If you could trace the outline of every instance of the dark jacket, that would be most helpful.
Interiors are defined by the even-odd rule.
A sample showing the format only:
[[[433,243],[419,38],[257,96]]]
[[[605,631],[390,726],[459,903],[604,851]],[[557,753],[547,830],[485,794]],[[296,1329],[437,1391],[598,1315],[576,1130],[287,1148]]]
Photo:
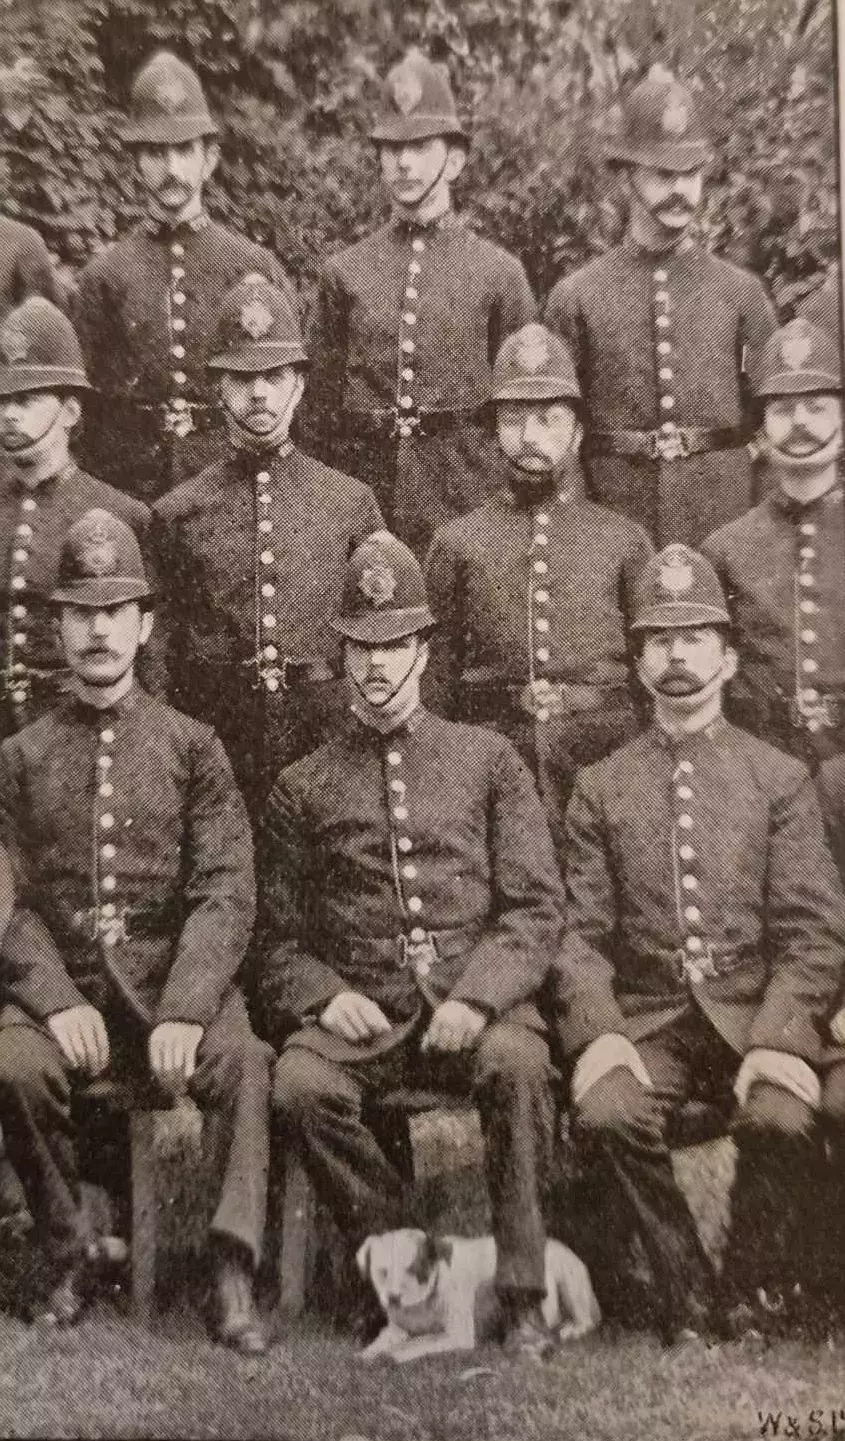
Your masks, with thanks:
[[[826,843],[815,790],[804,765],[720,719],[708,731],[675,746],[655,727],[580,775],[567,815],[569,928],[558,966],[561,1040],[565,1051],[576,1054],[604,1032],[621,1032],[635,1041],[670,1026],[693,1001],[737,1054],[758,1046],[794,1053],[813,1063],[820,1055],[819,1027],[838,988],[845,951],[845,899]],[[709,947],[716,976],[684,979],[684,960],[704,968]],[[704,942],[695,953],[688,948],[691,935]]]
[[[251,837],[245,810],[222,747],[212,731],[134,687],[112,710],[97,712],[72,697],[0,746],[0,832],[16,868],[18,916],[11,924],[3,949],[2,997],[38,1020],[84,1001],[147,1027],[168,1019],[210,1025],[239,970],[251,933],[255,903]],[[36,917],[43,943],[33,945],[31,915]]]

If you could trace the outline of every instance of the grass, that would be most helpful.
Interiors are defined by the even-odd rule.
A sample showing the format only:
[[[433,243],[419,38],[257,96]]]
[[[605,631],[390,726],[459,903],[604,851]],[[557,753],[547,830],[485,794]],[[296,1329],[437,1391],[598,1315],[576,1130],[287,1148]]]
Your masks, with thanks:
[[[495,1347],[398,1368],[386,1363],[362,1367],[354,1342],[327,1322],[310,1318],[279,1335],[265,1360],[247,1361],[210,1344],[196,1306],[186,1302],[186,1288],[172,1285],[174,1271],[196,1254],[200,1229],[197,1213],[207,1214],[210,1164],[196,1166],[196,1121],[179,1117],[161,1130],[164,1279],[171,1297],[154,1334],[140,1329],[102,1303],[72,1332],[44,1335],[12,1319],[0,1318],[0,1436],[266,1438],[290,1441],[577,1441],[738,1441],[762,1435],[758,1412],[783,1413],[779,1434],[797,1437],[845,1435],[845,1411],[833,1431],[830,1414],[845,1406],[845,1337],[816,1346],[785,1342],[764,1350],[745,1342],[711,1349],[666,1351],[650,1336],[598,1334],[541,1366],[506,1361]],[[486,1205],[478,1180],[479,1137],[472,1119],[431,1115],[413,1123],[420,1187],[433,1221],[451,1230],[476,1230],[484,1226]],[[718,1255],[724,1231],[726,1185],[733,1161],[730,1147],[722,1142],[682,1155],[678,1165],[708,1246]],[[796,1418],[800,1429],[789,1431],[787,1417]]]

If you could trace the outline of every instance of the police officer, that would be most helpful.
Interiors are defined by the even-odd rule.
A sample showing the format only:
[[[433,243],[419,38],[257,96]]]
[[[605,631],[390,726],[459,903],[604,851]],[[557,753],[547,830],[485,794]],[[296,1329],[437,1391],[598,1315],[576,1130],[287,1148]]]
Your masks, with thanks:
[[[776,1303],[776,1291],[801,1278],[795,1199],[811,1181],[819,1098],[820,1025],[832,1001],[842,969],[845,902],[825,839],[814,786],[804,765],[724,720],[721,693],[738,661],[727,637],[729,619],[719,581],[705,557],[673,544],[648,563],[641,578],[634,623],[640,680],[655,702],[651,729],[579,775],[567,814],[568,931],[559,965],[559,1035],[564,1052],[574,1063],[571,1103],[588,1173],[587,1200],[598,1289],[619,1263],[618,1241],[638,1232],[650,1261],[663,1332],[669,1337],[707,1326],[713,1282],[689,1209],[673,1177],[667,1140],[678,1112],[691,1097],[734,1111],[731,1126],[739,1151],[723,1280],[729,1322],[739,1330]]]
[[[418,562],[396,538],[380,536],[364,542],[351,556],[337,629],[343,638],[345,668],[353,712],[349,725],[321,748],[281,773],[268,804],[262,847],[264,918],[259,930],[261,1012],[266,1035],[281,1051],[275,1074],[273,1101],[284,1142],[299,1146],[316,1185],[355,1246],[370,1232],[403,1224],[401,1180],[360,1117],[363,1099],[397,1084],[470,1089],[481,1114],[498,1257],[496,1287],[505,1306],[510,1347],[519,1353],[544,1354],[551,1342],[537,1308],[544,1286],[544,1236],[541,1201],[553,1140],[552,1074],[544,1025],[533,1001],[561,937],[563,899],[546,821],[530,776],[507,740],[488,730],[445,721],[420,707],[419,682],[427,660],[427,636],[434,623]]]
[[[134,657],[153,626],[150,594],[135,536],[123,522],[101,509],[91,509],[69,529],[53,596],[73,690],[59,705],[0,747],[0,827],[19,871],[18,906],[4,941],[4,1007],[0,1021],[0,1116],[7,1147],[59,1272],[43,1316],[59,1325],[75,1322],[86,1298],[92,1248],[81,1209],[72,1095],[92,1077],[124,1079],[137,1095],[188,1092],[205,1108],[221,1112],[230,1126],[219,1200],[211,1225],[218,1279],[217,1335],[247,1355],[265,1349],[252,1298],[252,1273],[261,1253],[267,1170],[268,1051],[253,1035],[234,978],[249,940],[255,910],[250,826],[221,744],[212,731],[147,695],[134,680]]]
[[[82,272],[74,313],[98,402],[87,427],[86,452],[95,471],[148,502],[198,472],[215,454],[221,438],[219,413],[208,390],[204,367],[208,346],[224,293],[243,275],[258,270],[286,290],[290,285],[278,261],[267,251],[211,220],[204,207],[204,189],[218,162],[217,130],[196,72],[164,50],[144,64],[133,84],[129,119],[120,136],[135,158],[138,179],[146,198],[146,216],[132,232],[91,259]]]
[[[608,162],[623,174],[630,211],[628,233],[619,245],[558,282],[548,300],[544,318],[571,344],[589,421],[587,464],[591,497],[642,522],[660,546],[674,539],[698,545],[716,526],[744,512],[753,502],[753,473],[746,445],[744,378],[745,353],[762,345],[776,325],[775,314],[757,277],[707,253],[693,238],[693,224],[701,199],[709,150],[692,93],[657,66],[626,98],[620,135],[607,148]]]
[[[815,770],[819,760],[845,748],[845,519],[841,462],[843,415],[841,367],[838,341],[801,318],[778,330],[752,362],[752,381],[761,419],[760,446],[776,485],[758,506],[712,535],[704,546],[726,589],[743,666],[731,687],[729,712],[736,722],[802,758]]]
[[[470,513],[436,531],[425,569],[433,609],[442,618],[434,660],[438,698],[452,717],[491,724],[509,736],[534,771],[562,860],[563,815],[576,768],[598,759],[640,728],[630,690],[626,633],[635,575],[652,552],[647,534],[634,522],[584,499],[579,453],[582,434],[580,392],[570,354],[561,339],[533,322],[507,339],[495,360],[492,389],[499,442],[505,462],[502,488]]]
[[[279,769],[314,748],[344,704],[334,668],[337,644],[329,623],[341,592],[346,559],[360,540],[384,524],[371,489],[299,452],[289,439],[289,427],[304,389],[306,357],[298,320],[289,296],[256,274],[238,283],[224,299],[208,363],[229,433],[230,445],[221,459],[156,504],[172,627],[171,696],[180,707],[214,724],[225,743],[253,817],[257,819]]]
[[[383,109],[371,133],[393,211],[391,222],[326,262],[307,340],[313,367],[311,430],[327,459],[371,484],[390,526],[422,556],[436,526],[476,505],[488,491],[489,438],[479,423],[481,408],[488,396],[491,363],[505,336],[534,317],[534,301],[520,261],[474,233],[452,210],[451,188],[465,165],[468,143],[445,71],[413,49],[387,76]]]
[[[82,471],[71,454],[68,441],[81,415],[81,401],[89,387],[79,343],[70,321],[45,298],[31,297],[8,315],[0,327],[0,447],[8,464],[0,468],[0,533],[3,537],[4,561],[0,585],[3,655],[0,712],[0,735],[8,735],[54,704],[67,675],[64,660],[56,646],[48,598],[55,584],[60,551],[67,528],[92,506],[106,507],[130,524],[143,539],[151,516],[146,506]]]

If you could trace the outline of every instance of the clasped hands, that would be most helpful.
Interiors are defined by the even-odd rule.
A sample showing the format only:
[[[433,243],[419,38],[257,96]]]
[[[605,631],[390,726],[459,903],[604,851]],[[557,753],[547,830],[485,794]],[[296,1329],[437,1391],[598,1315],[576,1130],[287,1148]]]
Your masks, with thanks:
[[[352,1044],[364,1044],[390,1032],[394,1027],[377,1004],[365,996],[355,991],[345,991],[335,995],[319,1016],[319,1024],[326,1031]],[[459,1000],[446,1000],[436,1008],[421,1042],[421,1049],[457,1053],[470,1047],[484,1028],[487,1020],[485,1014]]]
[[[69,1065],[92,1078],[101,1075],[108,1067],[110,1059],[110,1043],[103,1016],[93,1005],[80,1004],[49,1016],[47,1025]],[[181,1092],[196,1070],[196,1058],[204,1027],[184,1021],[165,1021],[155,1027],[148,1037],[148,1051],[151,1073],[162,1086],[175,1094]]]

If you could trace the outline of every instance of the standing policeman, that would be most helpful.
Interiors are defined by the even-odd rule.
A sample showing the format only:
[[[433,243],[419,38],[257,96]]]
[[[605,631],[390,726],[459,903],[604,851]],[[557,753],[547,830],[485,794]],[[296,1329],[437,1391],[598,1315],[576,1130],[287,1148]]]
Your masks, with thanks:
[[[371,484],[391,527],[422,556],[436,526],[477,504],[488,491],[489,441],[479,423],[479,410],[488,397],[491,364],[505,336],[533,318],[536,307],[521,263],[474,232],[452,212],[451,187],[465,166],[468,143],[445,72],[414,49],[387,75],[384,110],[371,133],[394,212],[390,223],[326,262],[307,344],[314,365],[312,429],[330,460]]]
[[[752,380],[761,418],[760,445],[777,486],[759,505],[709,538],[704,547],[726,587],[742,667],[730,691],[730,713],[741,725],[802,758],[815,770],[819,760],[845,749],[845,514],[841,465],[843,415],[841,367],[838,339],[799,318],[776,332],[758,357],[752,357]]]
[[[329,619],[340,597],[346,560],[359,541],[384,524],[370,488],[297,451],[289,439],[289,426],[303,392],[306,360],[299,323],[289,296],[256,274],[235,285],[223,302],[208,366],[219,387],[219,400],[231,442],[221,459],[156,505],[173,643],[170,671],[172,696],[179,706],[216,725],[255,820],[279,770],[316,746],[342,703],[332,664],[338,646]]]
[[[286,290],[290,284],[276,259],[267,251],[211,220],[204,208],[203,191],[218,162],[217,131],[196,72],[173,55],[162,50],[141,69],[133,85],[130,116],[120,135],[135,157],[137,173],[147,199],[147,215],[131,233],[90,260],[81,275],[74,313],[98,402],[86,431],[86,452],[95,471],[148,502],[199,471],[220,445],[220,418],[208,389],[204,368],[206,353],[223,295],[245,273],[259,271]]]
[[[109,509],[132,526],[142,539],[149,527],[150,513],[145,505],[82,471],[69,452],[69,438],[80,417],[80,400],[90,388],[79,344],[71,322],[45,298],[32,297],[10,313],[0,327],[0,446],[8,464],[0,468],[0,534],[3,538],[3,568],[0,577],[0,597],[3,652],[0,693],[0,735],[10,734],[54,704],[67,678],[67,668],[56,647],[49,598],[54,587],[61,548],[67,528],[94,504]]]
[[[717,526],[748,509],[754,498],[743,411],[746,350],[761,346],[775,327],[775,314],[757,277],[709,254],[693,241],[692,226],[702,196],[704,167],[709,151],[691,93],[664,71],[652,73],[632,91],[624,107],[621,137],[607,147],[608,162],[624,172],[630,208],[629,232],[622,243],[557,283],[549,298],[544,318],[571,344],[589,421],[588,473],[592,498],[642,522],[660,546],[674,539],[696,545]]]
[[[459,517],[436,532],[425,569],[433,609],[442,618],[433,665],[441,703],[452,717],[494,725],[510,737],[534,771],[561,858],[563,815],[576,768],[596,760],[633,735],[639,726],[629,686],[626,626],[632,602],[634,576],[651,553],[648,536],[635,522],[584,499],[579,457],[581,397],[570,354],[561,339],[533,322],[506,340],[496,359],[492,378],[499,442],[506,461],[503,487],[467,516]]]

